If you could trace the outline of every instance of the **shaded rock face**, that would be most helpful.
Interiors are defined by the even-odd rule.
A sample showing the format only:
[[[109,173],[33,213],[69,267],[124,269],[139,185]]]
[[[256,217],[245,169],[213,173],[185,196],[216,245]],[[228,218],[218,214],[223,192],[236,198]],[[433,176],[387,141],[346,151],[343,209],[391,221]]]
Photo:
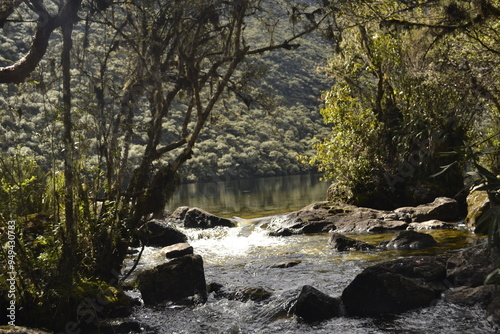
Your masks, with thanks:
[[[201,229],[212,228],[218,226],[231,227],[235,227],[236,225],[232,220],[216,216],[207,212],[207,211],[197,208],[184,207],[180,207],[175,210],[169,218],[170,221],[178,224],[182,224],[184,227],[193,228],[203,228]]]
[[[422,222],[432,220],[453,221],[459,219],[460,215],[459,205],[456,200],[450,198],[444,197],[438,197],[431,203],[420,205],[416,207],[404,207],[393,210],[398,213],[405,213],[409,215],[414,222]]]
[[[451,256],[448,260],[446,265],[447,279],[452,286],[461,286],[476,287],[482,285],[487,275],[496,269],[495,265],[484,246],[482,245],[476,246],[461,250]]]
[[[413,309],[432,305],[446,288],[443,282],[446,277],[446,258],[425,256],[423,257],[412,257],[390,261],[372,266],[367,268],[350,283],[342,293],[342,300],[348,315],[353,316],[375,316],[401,313]]]
[[[472,306],[478,304],[484,307],[488,306],[493,300],[495,296],[495,287],[492,285],[483,285],[475,287],[467,287],[465,286],[459,287],[446,291],[443,298],[446,302],[450,302],[456,304],[468,306]]]
[[[179,243],[183,243],[187,241],[188,237],[175,228],[169,225],[167,222],[159,220],[152,220],[147,222],[144,226],[141,231],[141,239],[144,245],[148,246],[157,247],[162,247],[171,245]]]
[[[161,252],[167,259],[171,259],[183,256],[193,254],[193,247],[187,243],[178,243],[173,245],[162,248]]]
[[[379,246],[383,248],[403,250],[408,249],[421,249],[434,246],[438,245],[435,240],[431,235],[410,230],[406,231],[403,231],[388,241],[381,242]]]
[[[197,303],[206,301],[207,297],[206,283],[205,278],[202,258],[198,255],[187,255],[175,259],[139,274],[137,280],[137,284],[145,304],[151,305],[166,301],[175,302],[190,302]]]
[[[465,219],[465,223],[471,230],[475,229],[477,222],[485,211],[490,207],[490,200],[487,191],[478,191],[474,190],[469,193],[466,199],[467,207],[467,215]]]
[[[350,238],[338,233],[333,233],[328,241],[328,245],[338,251],[343,252],[341,251],[358,250],[356,251],[364,250],[368,250],[375,249],[375,246],[366,243],[361,241]]]
[[[295,304],[292,309],[292,312],[304,321],[309,323],[313,322],[317,322],[340,316],[342,315],[342,308],[340,300],[329,296],[311,286],[307,285],[302,287],[302,289]]]

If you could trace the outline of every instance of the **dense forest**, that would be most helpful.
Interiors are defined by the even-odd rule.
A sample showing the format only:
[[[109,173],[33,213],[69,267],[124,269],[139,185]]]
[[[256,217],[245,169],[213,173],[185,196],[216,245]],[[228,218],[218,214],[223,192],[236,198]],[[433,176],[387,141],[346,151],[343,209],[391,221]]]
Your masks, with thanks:
[[[152,216],[162,215],[165,204],[181,182],[243,177],[295,174],[318,168],[333,183],[329,193],[330,199],[377,207],[418,204],[440,195],[455,196],[474,181],[485,181],[492,192],[500,169],[499,34],[500,2],[493,0],[452,1],[448,0],[335,1],[245,0],[225,1],[129,0],[117,3],[111,0],[7,0],[0,3],[0,214],[3,243],[8,243],[8,222],[16,222],[16,254],[18,321],[58,330],[74,317],[77,303],[98,289],[114,290],[113,277],[121,267],[129,245],[140,243],[143,223]],[[2,274],[0,307],[6,308],[7,276]],[[9,262],[9,251],[3,248],[0,263],[6,267]]]

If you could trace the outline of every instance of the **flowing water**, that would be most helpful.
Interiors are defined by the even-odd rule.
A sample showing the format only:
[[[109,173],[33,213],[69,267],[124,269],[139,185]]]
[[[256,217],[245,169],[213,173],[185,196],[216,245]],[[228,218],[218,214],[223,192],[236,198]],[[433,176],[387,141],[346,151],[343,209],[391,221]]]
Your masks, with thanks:
[[[194,307],[168,306],[139,308],[131,318],[143,325],[146,333],[210,333],[411,333],[494,333],[494,329],[488,321],[486,311],[476,307],[462,307],[438,301],[435,306],[381,319],[341,317],[311,325],[300,322],[297,318],[287,315],[286,311],[292,299],[297,296],[303,285],[311,285],[325,293],[334,297],[340,296],[344,288],[365,268],[373,264],[404,256],[443,253],[473,244],[477,238],[465,230],[444,230],[428,232],[439,242],[439,246],[422,251],[402,251],[336,252],[327,245],[329,235],[325,234],[284,237],[270,237],[259,226],[259,221],[248,219],[239,220],[239,226],[234,228],[218,228],[206,230],[183,229],[196,253],[203,257],[207,283],[218,283],[228,290],[243,288],[262,288],[273,293],[269,299],[262,301],[241,301],[215,298],[211,293],[206,304]],[[164,261],[159,254],[159,249],[147,248],[138,269],[150,267]],[[393,234],[366,234],[352,236],[373,244],[392,238]],[[288,206],[302,206],[321,199],[307,197],[304,202],[297,201]],[[286,268],[276,268],[272,266],[288,261],[300,262],[295,266]],[[246,212],[231,211],[229,215],[237,214],[250,217],[258,214],[257,209]],[[277,212],[271,205],[261,212]],[[214,212],[230,211],[225,207]],[[189,206],[193,203],[182,203]]]

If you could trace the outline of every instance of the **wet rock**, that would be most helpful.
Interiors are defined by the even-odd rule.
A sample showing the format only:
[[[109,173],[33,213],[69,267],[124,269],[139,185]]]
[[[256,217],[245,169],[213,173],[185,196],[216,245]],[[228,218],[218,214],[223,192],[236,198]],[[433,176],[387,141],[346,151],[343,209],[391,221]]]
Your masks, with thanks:
[[[461,286],[476,287],[482,285],[487,277],[496,267],[493,260],[489,255],[484,245],[473,246],[459,251],[451,256],[448,260],[446,265],[447,275],[447,280],[454,286]]]
[[[234,227],[236,226],[235,222],[229,219],[216,216],[206,211],[199,208],[193,207],[194,208],[186,207],[181,207],[176,209],[169,218],[169,221],[173,222],[177,224],[181,224],[185,227],[192,228],[203,228],[201,229],[212,228],[218,226],[230,227]]]
[[[240,301],[245,302],[249,300],[257,302],[267,300],[272,296],[272,292],[260,287],[252,288],[245,288],[241,287],[231,290],[226,289],[223,285],[216,283],[210,283],[206,290],[210,293],[214,293],[215,298],[220,299],[236,300]]]
[[[338,233],[333,233],[328,241],[328,245],[336,250],[341,252],[344,251],[354,250],[358,251],[363,250],[370,250],[375,248],[375,246],[366,243],[361,241],[350,238]]]
[[[317,322],[337,317],[342,315],[342,309],[340,300],[329,296],[309,285],[304,285],[295,304],[292,309],[294,314],[304,321],[309,323],[313,322]]]
[[[401,313],[413,309],[432,305],[446,288],[443,282],[446,278],[445,257],[424,256],[422,257],[408,257],[374,265],[363,270],[346,288],[342,294],[342,300],[348,315],[353,316],[375,316]]]
[[[165,301],[188,303],[202,303],[206,301],[207,297],[206,283],[205,278],[202,258],[198,255],[185,255],[158,266],[150,270],[145,271],[139,274],[136,282],[145,304],[150,305],[156,304]]]
[[[291,261],[286,261],[274,264],[269,267],[271,268],[290,268],[295,266],[301,263],[303,261],[297,260],[289,260]]]
[[[460,215],[459,207],[457,201],[453,199],[445,197],[437,197],[432,203],[424,204],[420,205],[416,207],[405,207],[399,208],[393,211],[402,214],[406,214],[410,216],[414,222],[422,222],[431,220],[454,221],[459,219]]]
[[[418,222],[410,223],[407,229],[420,230],[444,229],[455,228],[457,224],[445,222],[438,220],[430,220],[428,221],[422,222]]]
[[[11,334],[49,334],[49,332],[43,331],[44,330],[30,328],[19,326],[0,326],[0,333]]]
[[[463,286],[452,289],[446,291],[443,297],[444,300],[451,303],[468,306],[472,306],[478,304],[484,307],[490,305],[493,300],[495,296],[495,287],[491,285],[482,285],[477,287],[469,287]]]
[[[383,248],[404,250],[405,249],[421,249],[434,246],[438,245],[435,240],[431,235],[410,230],[406,231],[403,231],[399,233],[389,241],[380,242],[379,246]]]
[[[485,211],[490,207],[490,200],[487,191],[482,191],[472,190],[469,194],[466,199],[467,205],[467,215],[465,219],[465,223],[469,229],[474,230],[477,225],[477,222]]]
[[[113,319],[107,319],[100,322],[96,325],[94,329],[92,328],[85,329],[86,333],[113,334],[118,334],[141,333],[143,330],[141,324],[138,322],[133,320]]]
[[[187,236],[169,224],[165,221],[159,220],[151,220],[146,223],[141,229],[141,239],[144,245],[148,246],[157,247],[161,247],[168,246],[179,243],[183,243],[187,241]]]
[[[186,255],[193,254],[193,247],[187,243],[178,243],[173,245],[162,248],[161,252],[167,259],[171,259],[179,257]]]

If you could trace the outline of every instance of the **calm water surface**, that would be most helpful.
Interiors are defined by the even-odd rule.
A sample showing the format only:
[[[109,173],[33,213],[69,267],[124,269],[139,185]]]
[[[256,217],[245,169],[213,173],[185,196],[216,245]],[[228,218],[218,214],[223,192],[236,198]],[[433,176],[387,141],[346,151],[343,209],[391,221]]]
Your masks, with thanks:
[[[299,292],[303,285],[311,285],[334,297],[341,295],[343,289],[365,268],[373,264],[404,256],[432,254],[447,252],[475,243],[476,237],[466,230],[445,230],[428,232],[434,236],[440,245],[424,251],[381,251],[337,253],[327,246],[328,234],[294,236],[290,237],[271,237],[263,230],[247,221],[244,226],[203,230],[183,229],[196,253],[203,256],[207,283],[217,282],[229,290],[240,288],[263,288],[274,293],[270,299],[259,302],[249,301],[245,302],[217,299],[211,294],[207,303],[201,306],[187,308],[170,306],[139,309],[131,318],[143,324],[146,333],[184,334],[205,333],[361,333],[411,333],[416,334],[439,333],[495,333],[494,329],[488,321],[486,312],[478,308],[450,305],[439,301],[435,306],[381,319],[340,317],[312,325],[303,323],[282,311]],[[218,184],[207,193],[194,188],[203,186],[186,185],[174,205],[195,205],[220,215],[250,217],[276,212],[290,211],[323,199],[327,187],[307,175],[288,180],[271,178],[256,180],[252,183],[242,182],[243,188],[232,185],[225,190]],[[165,260],[159,254],[159,249],[147,248],[138,268],[143,269],[155,266]],[[392,238],[393,234],[350,235],[373,244]],[[297,259],[301,263],[291,268],[270,268],[274,264]],[[185,200],[190,191],[194,196]]]
[[[329,183],[319,181],[320,175],[316,174],[309,174],[305,175],[296,175],[280,177],[272,177],[222,181],[203,183],[183,184],[172,200],[167,204],[167,208],[171,211],[180,206],[192,206],[202,208],[216,215],[228,217],[236,216],[248,218],[292,211],[299,209],[311,203],[325,199]]]

